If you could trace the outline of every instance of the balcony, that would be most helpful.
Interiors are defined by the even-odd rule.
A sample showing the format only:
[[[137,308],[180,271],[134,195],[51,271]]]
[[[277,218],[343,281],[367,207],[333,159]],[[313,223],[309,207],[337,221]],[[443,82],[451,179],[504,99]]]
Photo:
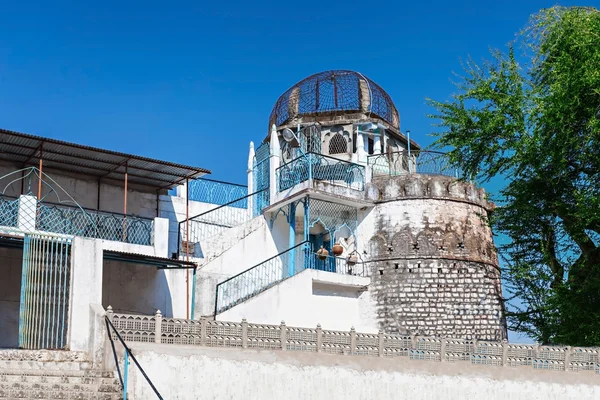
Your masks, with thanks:
[[[357,164],[316,153],[307,153],[283,165],[276,170],[277,184],[277,193],[281,192],[285,190],[290,189],[303,182],[313,180],[327,182],[336,186],[340,186],[360,191],[364,191],[365,177],[365,167]]]
[[[86,209],[74,205],[58,204],[39,201],[33,196],[22,196],[16,199],[0,195],[0,225],[3,231],[22,233],[27,232],[45,232],[73,236],[78,236],[141,245],[152,246],[154,239],[154,219]]]
[[[373,178],[388,176],[395,176],[411,174],[443,175],[458,178],[462,176],[461,170],[452,164],[447,154],[441,152],[417,150],[411,153],[404,151],[382,154],[372,155],[367,158],[367,164],[370,170]]]

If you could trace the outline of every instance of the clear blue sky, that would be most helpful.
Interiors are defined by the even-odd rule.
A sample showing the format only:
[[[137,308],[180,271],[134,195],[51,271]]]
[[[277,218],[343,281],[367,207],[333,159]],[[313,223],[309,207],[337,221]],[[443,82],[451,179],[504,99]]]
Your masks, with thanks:
[[[390,2],[310,1],[296,2],[225,1],[217,2],[112,1],[96,2],[24,2],[3,4],[0,28],[0,127],[212,169],[214,178],[244,183],[248,143],[265,137],[270,110],[279,95],[297,81],[313,73],[329,69],[351,69],[363,72],[390,93],[401,115],[401,128],[411,130],[414,138],[423,144],[430,144],[431,121],[426,118],[425,96],[445,100],[452,92],[452,71],[460,70],[459,59],[471,55],[477,59],[487,55],[488,47],[503,47],[538,9],[557,4],[553,1],[456,1]]]
[[[451,80],[453,71],[460,71],[460,59],[470,55],[477,60],[487,56],[489,47],[504,48],[534,12],[559,3],[548,0],[483,0],[403,2],[307,1],[297,2],[224,1],[164,2],[142,1],[66,2],[3,4],[0,31],[0,127],[120,151],[204,167],[213,170],[213,178],[244,183],[249,141],[259,142],[266,135],[269,112],[277,97],[295,82],[313,73],[330,69],[350,69],[360,71],[382,86],[391,96],[400,112],[402,130],[410,129],[415,140],[426,146],[432,139],[426,135],[433,131],[424,98],[447,99],[454,90]],[[577,4],[563,0],[562,5]]]

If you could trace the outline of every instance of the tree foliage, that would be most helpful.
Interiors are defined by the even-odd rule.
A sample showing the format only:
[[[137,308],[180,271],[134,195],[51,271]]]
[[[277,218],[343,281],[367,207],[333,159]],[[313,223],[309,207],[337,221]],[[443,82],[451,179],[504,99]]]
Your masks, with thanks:
[[[507,236],[508,242],[499,247],[504,267],[503,273],[509,328],[525,333],[541,342],[574,345],[600,345],[600,10],[581,7],[553,7],[532,16],[528,25],[509,46],[508,52],[493,51],[490,60],[479,65],[469,60],[465,66],[465,76],[457,83],[458,91],[448,102],[427,100],[437,111],[431,117],[439,120],[436,147],[451,147],[450,157],[469,177],[483,182],[501,176],[506,183],[500,194],[498,207],[489,219],[496,233]],[[515,56],[518,49],[524,49],[524,57]]]

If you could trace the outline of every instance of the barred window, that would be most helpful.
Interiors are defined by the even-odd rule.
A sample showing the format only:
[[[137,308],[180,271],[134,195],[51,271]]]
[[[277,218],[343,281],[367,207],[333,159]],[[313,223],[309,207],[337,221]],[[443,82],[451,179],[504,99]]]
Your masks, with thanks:
[[[330,139],[329,144],[329,154],[339,154],[346,153],[348,152],[347,143],[347,142],[343,135],[337,133]]]

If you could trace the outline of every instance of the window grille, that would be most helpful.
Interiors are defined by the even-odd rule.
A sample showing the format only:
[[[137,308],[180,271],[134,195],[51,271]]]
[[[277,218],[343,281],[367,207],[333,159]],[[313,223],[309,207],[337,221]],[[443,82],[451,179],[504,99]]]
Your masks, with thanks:
[[[329,155],[336,154],[343,154],[348,152],[348,144],[346,140],[342,134],[336,133],[329,141]]]

